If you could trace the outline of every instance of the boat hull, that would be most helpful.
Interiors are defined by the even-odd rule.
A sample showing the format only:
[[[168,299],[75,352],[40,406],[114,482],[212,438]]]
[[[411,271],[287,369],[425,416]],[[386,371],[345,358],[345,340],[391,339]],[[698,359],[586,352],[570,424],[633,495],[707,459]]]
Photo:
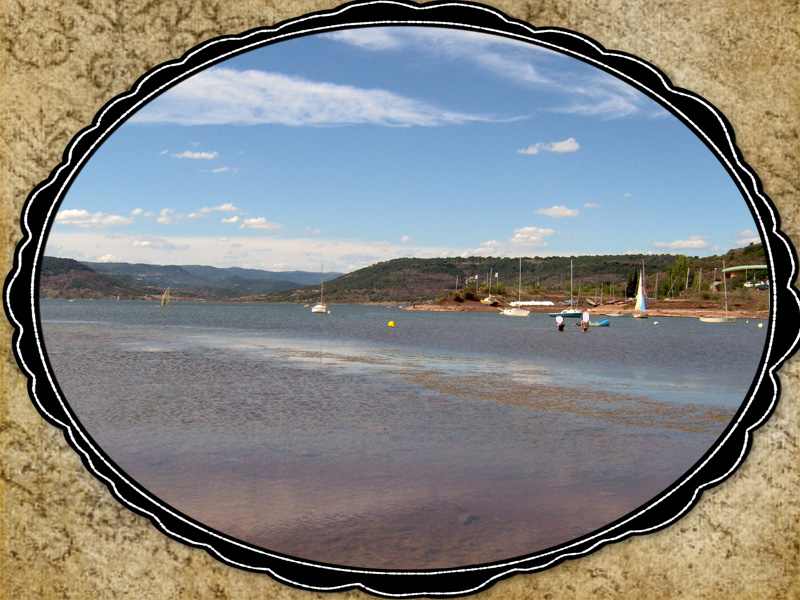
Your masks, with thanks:
[[[610,325],[610,320],[603,320],[605,321],[597,322],[590,322],[589,324],[590,326],[601,327],[605,327]]]
[[[314,313],[326,313],[327,311],[327,306],[318,304],[313,307],[312,306],[311,312]]]
[[[567,318],[582,318],[582,312],[578,311],[579,312],[565,312],[553,313],[549,313],[549,316],[554,317],[560,316]]]
[[[699,320],[703,322],[716,323],[733,323],[737,321],[736,317],[699,317]]]
[[[505,309],[501,312],[502,315],[509,316],[526,317],[530,315],[530,311],[522,309],[516,308],[511,308]]]

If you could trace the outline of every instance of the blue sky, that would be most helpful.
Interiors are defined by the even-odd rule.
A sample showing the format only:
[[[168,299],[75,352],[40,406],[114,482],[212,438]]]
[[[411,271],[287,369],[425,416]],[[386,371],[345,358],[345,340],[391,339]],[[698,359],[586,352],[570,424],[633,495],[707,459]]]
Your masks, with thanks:
[[[287,41],[247,53],[199,73],[150,102],[116,132],[92,156],[65,197],[49,237],[46,254],[83,260],[235,266],[273,270],[317,270],[322,259],[327,271],[349,271],[395,257],[484,256],[536,256],[641,253],[681,253],[704,256],[760,240],[743,198],[720,163],[692,132],[656,103],[621,81],[580,61],[528,44],[479,33],[433,28],[359,28]]]

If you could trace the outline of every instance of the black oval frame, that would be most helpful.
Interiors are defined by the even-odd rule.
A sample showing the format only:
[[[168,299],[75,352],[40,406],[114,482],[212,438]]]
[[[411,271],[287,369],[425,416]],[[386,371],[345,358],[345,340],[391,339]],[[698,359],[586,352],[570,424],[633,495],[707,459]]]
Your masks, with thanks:
[[[662,529],[680,518],[697,503],[703,490],[721,483],[739,467],[750,450],[752,431],[764,423],[774,410],[780,391],[776,370],[797,350],[799,303],[793,285],[797,253],[780,230],[776,208],[764,194],[758,176],[742,161],[730,123],[710,103],[693,93],[672,86],[667,77],[652,65],[626,53],[608,51],[587,37],[568,30],[535,26],[509,18],[496,9],[477,4],[442,2],[422,5],[394,0],[349,3],[333,10],[314,13],[276,25],[203,42],[178,60],[167,62],[146,73],[125,93],[109,101],[66,148],[60,165],[29,194],[20,219],[24,236],[16,250],[13,269],[5,281],[4,309],[15,330],[13,347],[18,364],[29,379],[29,393],[40,414],[63,432],[86,466],[126,506],[149,519],[162,532],[183,543],[204,549],[222,562],[246,570],[266,573],[281,583],[313,591],[339,591],[354,588],[385,597],[452,596],[474,593],[516,573],[542,571],[567,559],[586,555],[609,543]],[[57,210],[73,180],[97,147],[137,110],[168,88],[203,69],[238,54],[287,39],[339,29],[387,25],[444,27],[485,32],[532,43],[576,58],[616,76],[651,97],[693,131],[717,157],[736,184],[753,215],[765,248],[770,284],[770,313],[766,344],[758,372],[734,419],[706,454],[682,478],[641,508],[595,532],[544,551],[493,563],[448,569],[409,571],[362,569],[312,562],[274,553],[216,532],[161,503],[119,469],[90,438],[63,397],[53,376],[40,335],[38,284],[45,243]]]

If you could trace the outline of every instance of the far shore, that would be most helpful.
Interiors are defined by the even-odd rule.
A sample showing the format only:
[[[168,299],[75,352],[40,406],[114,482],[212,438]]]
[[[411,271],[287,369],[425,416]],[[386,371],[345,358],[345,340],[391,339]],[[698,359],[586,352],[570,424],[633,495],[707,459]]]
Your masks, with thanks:
[[[676,299],[648,301],[647,310],[648,317],[685,317],[689,318],[729,316],[739,319],[769,319],[769,311],[757,308],[755,302],[748,306],[740,305],[731,306],[726,314],[725,306],[715,303]],[[456,302],[451,296],[439,300],[410,303],[394,302],[362,302],[340,303],[368,306],[398,307],[404,310],[410,310],[436,312],[473,312],[498,313],[511,305],[505,301],[494,306],[467,300]],[[586,304],[577,307],[582,310],[588,310],[593,320],[608,315],[621,315],[628,316],[633,313],[633,301],[623,304],[600,304],[593,306]],[[218,299],[206,299],[175,296],[172,302],[204,303],[231,303],[254,302],[254,298]],[[531,313],[559,313],[566,307],[560,304],[547,306],[525,306]],[[95,296],[68,298],[64,297],[56,298],[46,296],[42,298],[69,300],[81,299],[90,300],[110,300],[114,298],[99,294]],[[161,297],[150,296],[136,299],[145,302],[159,302]],[[296,302],[281,302],[277,304],[303,304]],[[329,302],[329,306],[336,306],[336,302]],[[128,301],[132,298],[122,298]]]
[[[646,313],[651,317],[686,317],[691,318],[729,316],[739,319],[769,319],[769,312],[748,307],[730,307],[726,314],[725,306],[710,306],[691,301],[673,300],[648,301]],[[482,312],[497,313],[510,306],[504,302],[494,306],[483,304],[478,301],[470,301],[456,302],[449,297],[436,302],[415,304],[403,307],[406,310],[437,311],[446,312]],[[587,310],[593,319],[603,316],[620,314],[628,316],[634,313],[633,302],[626,304],[604,304],[593,306],[578,306],[582,310]],[[561,305],[550,306],[524,306],[533,313],[554,313],[561,312],[565,307]]]

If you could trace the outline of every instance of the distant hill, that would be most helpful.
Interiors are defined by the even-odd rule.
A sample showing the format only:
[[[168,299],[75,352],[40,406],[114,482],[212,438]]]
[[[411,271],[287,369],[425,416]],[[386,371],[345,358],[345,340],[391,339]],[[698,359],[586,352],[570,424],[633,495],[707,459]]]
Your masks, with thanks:
[[[223,278],[215,279],[207,282],[202,287],[223,290],[227,291],[236,296],[244,296],[297,289],[299,285],[295,282],[284,280],[276,280],[250,279],[237,276],[230,276]]]
[[[289,282],[301,286],[316,284],[320,281],[320,272],[288,271],[284,272],[234,267],[223,268],[197,265],[185,265],[181,268],[189,273],[207,280],[228,279],[232,277],[251,280],[273,280]],[[323,280],[327,281],[342,275],[338,272],[324,273]]]
[[[57,258],[45,256],[42,261],[39,285],[39,295],[43,298],[108,298],[145,299],[158,292],[158,290],[133,283],[123,282],[104,274],[98,273],[81,263],[70,258]]]
[[[317,272],[293,271],[286,272],[270,271],[235,267],[225,268],[197,265],[155,265],[139,263],[109,262],[84,262],[83,264],[95,271],[111,275],[120,280],[158,287],[189,288],[212,288],[218,290],[229,290],[234,295],[266,293],[272,291],[288,290],[319,282],[321,275]],[[342,273],[326,273],[324,279],[333,279]]]
[[[189,266],[137,264],[118,262],[114,263],[82,262],[67,258],[43,257],[39,296],[46,298],[95,298],[148,299],[160,296],[165,288],[170,287],[174,296],[186,299],[229,300],[296,289],[312,282],[319,282],[320,273],[299,271],[279,272],[234,267],[224,268],[196,265]],[[325,279],[335,278],[341,273],[326,273]]]
[[[167,286],[183,299],[232,300],[271,302],[312,302],[319,298],[319,274],[311,272],[273,272],[254,269],[119,263],[82,263],[71,259],[44,257],[40,289],[41,297],[157,298]],[[570,298],[570,263],[575,294],[631,296],[643,262],[646,270],[646,289],[658,297],[675,296],[688,286],[698,292],[708,288],[716,273],[720,281],[723,261],[727,267],[766,263],[762,244],[752,244],[748,247],[733,249],[722,255],[702,258],[668,254],[650,255],[611,255],[563,257],[522,257],[522,296],[526,299],[547,298]],[[380,262],[347,274],[329,273],[325,275],[325,300],[331,303],[387,302],[394,303],[422,302],[449,295],[458,287],[462,296],[467,285],[477,294],[485,294],[487,281],[491,272],[494,293],[510,295],[507,299],[516,299],[520,264],[518,258],[479,257],[426,259],[402,258]],[[744,277],[740,276],[729,282],[730,287],[742,286]]]
[[[341,276],[325,284],[325,298],[332,303],[363,302],[413,302],[434,298],[458,287],[464,288],[469,277],[484,287],[491,272],[493,285],[500,283],[505,287],[517,288],[520,265],[519,258],[469,257],[465,258],[434,258],[430,259],[402,258],[381,262]],[[581,256],[573,258],[573,279],[575,284],[594,285],[604,281],[623,282],[641,265],[643,259],[654,268],[666,268],[672,264],[673,257],[666,255],[646,256],[627,255],[623,256]],[[570,291],[570,257],[523,257],[522,262],[522,288],[535,287]],[[261,299],[267,301],[288,301],[309,302],[319,294],[319,285],[286,293],[269,295]]]
[[[607,255],[564,257],[522,257],[522,287],[528,299],[534,299],[540,290],[559,291],[570,297],[570,265],[572,261],[573,282],[576,293],[582,288],[584,292],[601,289],[613,290],[618,295],[632,295],[638,274],[644,262],[649,289],[653,290],[657,281],[661,296],[671,290],[676,291],[684,288],[686,270],[676,264],[684,260],[691,270],[690,288],[702,268],[706,279],[717,268],[721,277],[723,259],[728,267],[747,264],[764,264],[764,254],[762,244],[753,244],[747,247],[731,250],[724,255],[702,258],[668,254],[650,255]],[[430,259],[402,258],[377,263],[326,282],[324,288],[326,301],[333,303],[386,302],[408,303],[424,301],[447,295],[457,287],[463,290],[467,284],[474,287],[476,276],[480,289],[484,290],[491,272],[493,285],[516,292],[520,266],[519,258],[469,257],[465,258],[434,258]],[[251,300],[273,302],[310,302],[319,297],[319,285],[314,285],[291,291],[261,295]]]

